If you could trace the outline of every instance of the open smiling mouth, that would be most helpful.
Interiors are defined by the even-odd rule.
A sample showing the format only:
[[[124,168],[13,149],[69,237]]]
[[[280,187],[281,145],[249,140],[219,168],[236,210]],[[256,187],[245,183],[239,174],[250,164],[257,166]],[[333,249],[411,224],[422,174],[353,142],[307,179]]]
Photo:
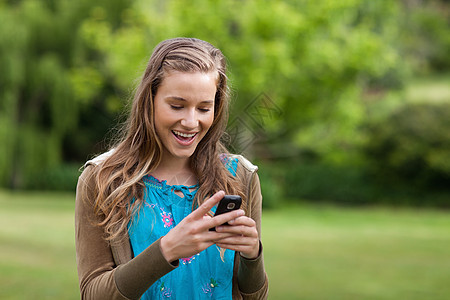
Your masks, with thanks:
[[[184,133],[174,130],[172,130],[172,132],[176,139],[183,144],[188,144],[193,141],[198,132],[196,133]]]

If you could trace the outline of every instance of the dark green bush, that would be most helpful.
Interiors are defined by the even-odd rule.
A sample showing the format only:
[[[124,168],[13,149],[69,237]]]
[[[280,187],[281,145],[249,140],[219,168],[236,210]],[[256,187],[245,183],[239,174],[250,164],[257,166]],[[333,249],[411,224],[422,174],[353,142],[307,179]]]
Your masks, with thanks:
[[[259,170],[258,174],[260,179],[261,190],[263,197],[263,209],[270,209],[275,208],[280,205],[284,201],[285,193],[284,189],[286,184],[284,183],[285,177],[282,168],[268,164],[263,164],[259,166]]]
[[[367,129],[369,141],[365,147],[364,151],[369,163],[371,173],[379,183],[393,183],[421,189],[441,189],[448,190],[450,186],[448,183],[450,179],[450,103],[440,104],[414,104],[405,106],[392,114],[384,121],[370,124]]]
[[[450,207],[450,190],[431,190],[411,184],[405,184],[388,178],[382,182],[365,165],[353,166],[338,166],[324,163],[317,160],[303,160],[293,158],[287,161],[281,160],[260,163],[260,174],[264,208],[271,208],[276,207],[286,201],[317,202],[335,203],[341,205],[377,205],[431,207]]]
[[[311,201],[315,202],[320,201],[355,205],[373,203],[377,197],[375,187],[367,177],[365,170],[359,167],[341,166],[334,166],[321,163],[317,161],[305,160],[297,158],[282,160],[276,160],[268,162],[263,162],[259,164],[260,168],[259,174],[261,181],[261,185],[263,196],[263,204],[265,208],[275,207],[285,200],[294,201]]]
[[[375,200],[374,188],[363,169],[349,166],[334,166],[325,164],[308,162],[301,162],[296,165],[286,169],[286,196],[289,198],[301,198],[315,201],[324,201],[355,205],[371,203]]]
[[[80,174],[79,170],[82,164],[63,164],[52,168],[47,168],[36,174],[27,178],[25,185],[27,189],[38,190],[51,190],[72,191],[76,190],[77,181]]]

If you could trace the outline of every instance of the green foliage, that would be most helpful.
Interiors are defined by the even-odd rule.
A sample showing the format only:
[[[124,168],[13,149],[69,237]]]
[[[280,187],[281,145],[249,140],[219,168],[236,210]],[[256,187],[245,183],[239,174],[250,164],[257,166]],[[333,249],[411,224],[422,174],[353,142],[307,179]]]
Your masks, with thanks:
[[[415,71],[424,74],[435,72],[447,72],[450,68],[450,35],[448,34],[450,27],[450,4],[448,1],[436,0],[429,0],[419,2],[409,1],[409,5],[406,6],[406,12],[404,21],[405,31],[401,38],[405,53],[415,67]]]
[[[343,166],[339,167],[322,163],[298,162],[297,167],[287,170],[286,179],[286,183],[287,187],[286,192],[286,196],[290,198],[305,198],[314,201],[331,201],[344,204],[358,205],[372,203],[376,202],[376,194],[374,188],[369,182],[368,178],[363,169],[357,167]]]
[[[363,165],[365,158],[360,151],[368,139],[363,124],[381,111],[370,100],[373,94],[390,95],[390,91],[403,89],[412,73],[448,70],[448,5],[445,1],[333,0],[238,1],[180,0],[146,0],[54,1],[23,0],[19,1],[0,1],[0,64],[2,68],[0,81],[0,185],[18,188],[54,185],[36,181],[36,173],[53,171],[73,162],[80,165],[87,157],[105,150],[105,134],[114,127],[143,70],[152,50],[161,40],[178,36],[191,36],[209,41],[221,49],[229,60],[229,76],[234,96],[230,124],[237,119],[244,130],[243,136],[254,140],[244,149],[234,146],[236,151],[270,160],[297,155],[298,149],[312,153],[323,165],[338,169],[346,165]],[[286,183],[281,171],[261,177],[263,182],[275,182],[275,188],[263,187],[268,206],[273,206]],[[255,104],[261,94],[266,97],[275,113]],[[318,182],[316,188],[304,187],[312,197],[321,197],[322,185]],[[435,152],[429,160],[433,165],[441,165],[444,155]],[[326,167],[319,165],[316,172],[327,174]],[[349,175],[348,180],[356,182],[360,175]],[[293,177],[303,172],[299,166]],[[361,191],[353,195],[360,200]]]
[[[36,180],[48,169],[53,169],[64,162],[63,142],[68,133],[77,128],[81,110],[94,101],[104,84],[104,76],[85,63],[90,61],[93,54],[82,40],[79,33],[81,22],[95,6],[89,1],[45,1],[23,0],[13,4],[0,6],[0,16],[2,23],[0,30],[0,63],[2,70],[0,77],[0,97],[1,101],[0,122],[3,130],[0,130],[0,157],[0,185],[14,188],[33,187],[39,186]],[[102,1],[108,11],[108,15],[112,15],[117,7],[124,8],[126,1]],[[117,22],[110,21],[111,26],[117,26]]]
[[[266,165],[262,165],[259,169],[258,175],[259,175],[261,187],[261,191],[263,196],[263,202],[262,204],[264,209],[272,209],[277,208],[283,204],[283,199],[281,199],[285,196],[284,187],[285,189],[284,178],[284,169],[275,167],[270,167]]]
[[[37,170],[39,171],[30,172],[30,178],[27,182],[26,187],[29,189],[45,191],[45,190],[60,191],[75,191],[77,183],[77,181],[81,171],[80,170],[81,166],[77,164],[59,164],[54,166],[43,169]]]
[[[366,205],[378,205],[428,207],[435,207],[450,208],[450,194],[446,184],[448,180],[441,176],[428,177],[430,186],[425,186],[421,183],[416,183],[414,179],[395,173],[395,169],[386,166],[381,169],[388,173],[378,174],[380,168],[372,169],[370,163],[358,164],[340,164],[331,163],[317,157],[309,157],[303,154],[298,159],[279,159],[275,161],[262,161],[258,163],[259,166],[264,208],[277,208],[286,204],[286,200],[319,203],[332,203],[357,206]],[[371,158],[378,166],[382,159],[377,160]],[[423,169],[413,170],[417,173],[423,172]]]
[[[448,184],[450,177],[450,106],[447,102],[439,104],[417,104],[407,105],[392,114],[382,123],[371,124],[368,129],[369,141],[365,150],[375,176],[382,182],[394,181],[403,184],[412,184],[418,187],[433,188],[442,188],[449,189]]]
[[[164,3],[157,1],[137,1],[131,10],[124,12],[124,26],[114,32],[103,20],[106,14],[97,13],[82,24],[83,39],[104,57],[101,66],[116,85],[126,91],[138,76],[137,70],[143,70],[145,61],[154,46],[161,40],[177,36],[192,36],[207,40],[219,47],[229,59],[232,88],[236,93],[232,116],[238,116],[252,131],[262,125],[252,121],[244,109],[262,92],[267,93],[277,107],[283,111],[283,117],[265,119],[264,130],[258,133],[262,139],[277,139],[282,132],[284,138],[296,138],[301,144],[307,143],[314,147],[322,145],[335,151],[340,150],[335,137],[343,135],[346,143],[357,144],[359,137],[353,138],[351,131],[363,118],[363,104],[357,101],[358,95],[365,82],[369,83],[380,78],[389,78],[386,86],[395,82],[402,82],[403,63],[399,58],[397,19],[401,12],[400,5],[390,1],[348,1],[344,2],[328,1],[274,1],[260,5],[259,1],[213,1],[195,0],[186,5],[185,1],[172,0]],[[321,118],[328,127],[331,122],[340,124],[336,135],[325,134],[319,141],[315,138],[317,130],[316,118]],[[351,103],[352,109],[348,110],[348,103]]]

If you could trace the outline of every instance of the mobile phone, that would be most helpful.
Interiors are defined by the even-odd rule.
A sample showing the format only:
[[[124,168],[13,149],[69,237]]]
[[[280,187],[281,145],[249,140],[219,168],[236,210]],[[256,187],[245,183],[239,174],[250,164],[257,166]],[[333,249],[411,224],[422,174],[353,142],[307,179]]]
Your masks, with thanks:
[[[225,195],[220,201],[218,205],[215,213],[214,216],[217,216],[240,208],[242,201],[241,197],[237,195]],[[215,231],[215,227],[208,229],[211,231]],[[221,225],[228,225],[228,223],[225,223]]]

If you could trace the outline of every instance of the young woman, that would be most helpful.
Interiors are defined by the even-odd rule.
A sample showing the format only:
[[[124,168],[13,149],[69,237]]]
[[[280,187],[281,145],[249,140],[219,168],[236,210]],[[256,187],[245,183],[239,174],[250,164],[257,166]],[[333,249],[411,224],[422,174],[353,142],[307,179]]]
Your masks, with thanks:
[[[141,82],[136,91],[127,125],[122,136],[113,149],[87,162],[78,182],[75,213],[76,251],[81,294],[82,299],[263,299],[267,298],[268,280],[264,268],[260,238],[262,198],[256,168],[243,157],[229,154],[220,141],[226,127],[229,97],[227,83],[225,58],[220,51],[207,42],[190,38],[177,38],[161,42],[155,49],[150,59]],[[241,209],[212,217],[215,207],[225,194],[241,195],[243,201]]]

